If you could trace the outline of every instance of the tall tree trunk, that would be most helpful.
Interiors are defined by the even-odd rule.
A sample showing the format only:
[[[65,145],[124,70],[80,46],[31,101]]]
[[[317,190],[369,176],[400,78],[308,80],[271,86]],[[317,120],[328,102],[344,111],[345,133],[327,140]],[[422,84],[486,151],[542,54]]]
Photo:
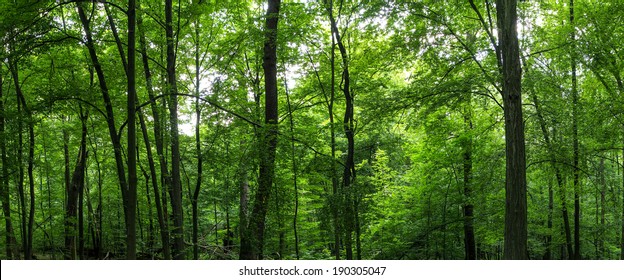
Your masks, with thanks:
[[[574,195],[574,259],[581,260],[580,243],[580,189],[579,166],[579,151],[578,128],[578,98],[577,73],[575,41],[576,42],[574,16],[574,0],[570,0],[569,7],[571,31],[570,35],[571,39],[571,49],[570,54],[571,58],[572,100],[572,127],[573,133],[572,137],[573,141],[573,173]]]
[[[77,191],[78,193],[78,199],[77,206],[78,210],[77,215],[78,221],[77,225],[78,233],[77,252],[77,256],[80,260],[84,260],[85,256],[84,255],[84,242],[85,244],[84,235],[84,195],[85,189],[84,191],[86,176],[86,155],[85,157],[85,161],[83,164],[83,179],[79,182]]]
[[[240,180],[239,185],[239,191],[240,195],[239,200],[239,224],[240,252],[239,258],[242,260],[245,259],[250,259],[249,252],[251,252],[251,247],[249,229],[249,217],[248,213],[249,191],[249,184],[247,178],[247,171],[245,170],[244,163],[241,162],[241,166],[239,172],[239,176]]]
[[[349,60],[347,51],[344,45],[331,9],[331,5],[327,6],[332,31],[342,58],[343,73],[342,77],[343,81],[343,91],[345,98],[345,110],[343,122],[343,127],[347,141],[347,151],[342,181],[342,185],[344,196],[344,203],[345,239],[346,259],[353,260],[353,242],[352,237],[355,227],[354,191],[351,189],[351,185],[356,176],[354,158],[354,114],[353,97],[350,86]]]
[[[341,226],[339,214],[340,201],[339,186],[337,170],[336,149],[336,129],[333,110],[335,98],[335,50],[336,46],[335,42],[335,38],[332,34],[332,46],[330,62],[331,64],[331,79],[330,96],[328,108],[328,112],[330,120],[330,140],[332,161],[331,165],[332,169],[332,174],[331,172],[332,180],[333,209],[334,231],[334,251],[336,260],[341,260],[340,251],[341,243],[340,239],[341,235]]]
[[[293,112],[290,100],[288,86],[288,85],[285,79],[284,84],[285,90],[288,109],[289,122],[290,126],[291,142],[291,158],[292,162],[293,182],[295,199],[294,204],[293,226],[295,242],[295,252],[297,261],[300,257],[299,245],[298,224],[299,198],[298,179],[297,181],[298,171],[298,167],[296,157],[296,150],[294,128]],[[287,75],[284,73],[285,77]]]
[[[81,114],[81,121],[82,125],[81,136],[81,140],[76,165],[72,174],[70,183],[67,192],[67,197],[65,215],[65,258],[68,259],[75,260],[77,256],[76,240],[78,217],[78,203],[79,193],[82,189],[84,182],[84,173],[87,154],[86,141],[87,134],[86,117]]]
[[[557,164],[556,154],[554,148],[541,108],[540,102],[534,92],[530,91],[529,93],[535,107],[536,113],[539,123],[549,155],[552,168],[555,172],[555,176],[558,188],[558,191],[561,202],[562,216],[564,224],[564,231],[566,242],[566,247],[568,256],[572,255],[572,240],[570,228],[569,217],[567,207],[565,185],[563,181],[563,176],[559,167]],[[553,195],[553,191],[551,187],[549,187],[549,208],[552,212]],[[548,234],[551,241],[552,239],[552,233]],[[552,229],[552,217],[549,221]]]
[[[182,196],[179,141],[178,122],[178,97],[175,65],[176,61],[173,26],[172,4],[172,0],[165,0],[165,21],[166,37],[167,87],[167,91],[170,96],[169,103],[170,138],[171,143],[172,187],[170,192],[174,227],[172,234],[174,242],[173,247],[173,259],[185,259],[185,245],[184,241]]]
[[[249,223],[250,231],[251,251],[241,251],[241,258],[246,259],[263,259],[263,252],[265,223],[271,189],[273,184],[275,161],[275,157],[277,146],[278,124],[278,103],[277,80],[277,56],[276,52],[277,48],[277,41],[278,23],[281,0],[268,0],[267,10],[266,15],[263,66],[265,81],[265,126],[262,132],[261,145],[258,189],[255,195],[255,199]]]
[[[43,201],[40,204],[41,211],[43,216],[47,215],[46,219],[48,220],[50,230],[48,235],[46,232],[47,239],[48,241],[47,245],[44,241],[44,246],[48,246],[51,250],[51,259],[56,259],[54,247],[54,241],[55,239],[53,227],[52,208],[50,168],[47,143],[46,135],[44,132],[43,137],[43,152],[44,160],[43,165],[46,181],[47,202],[46,206],[47,212],[44,210]],[[40,193],[44,193],[42,186],[40,189]],[[44,223],[44,232],[45,230],[45,221]]]
[[[517,29],[517,0],[497,0],[496,4],[499,45],[502,62],[502,94],[504,106],[506,153],[506,181],[505,188],[506,192],[504,244],[504,258],[513,260],[528,259],[527,242],[527,209],[526,186],[526,169],[524,123],[522,111],[521,82],[522,71],[520,61]]]
[[[599,250],[598,251],[597,259],[603,259],[605,255],[605,249],[604,245],[605,245],[604,239],[605,225],[605,212],[606,204],[605,197],[607,186],[605,175],[605,169],[604,158],[601,157],[599,165],[599,175],[600,195],[600,214],[596,210],[596,216],[600,215],[600,227],[596,240],[597,246]]]
[[[164,156],[162,135],[161,120],[158,107],[156,103],[152,85],[152,78],[147,53],[145,35],[142,26],[142,17],[139,13],[137,17],[137,26],[139,33],[139,44],[145,76],[147,93],[150,99],[150,105],[154,122],[153,127],[157,153],[161,174],[165,179],[165,186],[163,186],[163,190],[169,186],[169,178],[167,164]],[[150,170],[150,174],[152,178],[152,185],[154,192],[154,199],[156,207],[164,259],[171,259],[169,235],[169,231],[167,225],[166,211],[163,207],[167,207],[162,202],[158,185],[158,179],[156,171],[150,143],[143,115],[139,109],[139,115],[144,142],[146,146],[147,156]]]
[[[65,248],[64,259],[75,259],[74,251],[73,232],[72,233],[71,215],[69,203],[72,200],[68,198],[71,191],[71,181],[70,168],[69,143],[69,135],[68,131],[64,127],[63,132],[64,165],[65,196],[64,208],[65,208],[64,234],[65,238]]]
[[[473,161],[472,159],[473,155],[472,151],[473,147],[472,140],[472,132],[473,128],[472,117],[472,110],[471,97],[468,95],[468,100],[465,106],[464,117],[464,132],[466,135],[463,145],[463,172],[464,194],[464,203],[463,207],[464,223],[464,236],[465,258],[467,260],[476,260],[476,247],[473,220],[473,208],[474,210],[472,195],[472,176]]]
[[[554,201],[552,184],[550,182],[548,185],[548,207],[547,226],[548,230],[546,238],[546,250],[543,258],[544,260],[548,260],[552,259],[552,239],[553,217],[553,211]]]
[[[195,131],[195,139],[197,158],[197,177],[195,187],[191,201],[192,203],[192,221],[193,227],[192,231],[193,245],[193,257],[195,260],[199,259],[199,251],[198,236],[199,227],[198,223],[199,221],[198,200],[202,181],[203,169],[203,155],[202,157],[200,130],[201,110],[199,102],[200,94],[200,44],[199,23],[197,19],[195,22],[195,71],[196,69],[195,78],[195,112],[196,116]]]
[[[88,50],[90,58],[97,75],[100,89],[105,106],[106,118],[107,125],[113,148],[116,166],[116,171],[119,182],[124,210],[124,220],[127,230],[128,228],[127,208],[128,204],[127,191],[127,184],[121,143],[120,138],[117,132],[112,104],[104,74],[96,52],[89,21],[84,11],[82,3],[78,2],[76,5],[80,20],[82,24],[86,39],[86,46]]]
[[[127,205],[127,221],[128,219],[126,246],[126,258],[131,260],[136,259],[136,226],[137,204],[137,174],[136,161],[137,157],[136,153],[137,149],[136,138],[136,107],[135,103],[137,99],[136,88],[135,54],[136,52],[135,28],[136,24],[136,0],[128,0],[128,48],[127,87],[128,91],[127,98],[128,123],[127,138],[127,162],[128,166]]]
[[[26,217],[26,209],[24,187],[24,178],[23,157],[23,127],[22,106],[18,99],[17,105],[18,121],[18,145],[17,149],[18,183],[18,195],[19,205],[18,205],[20,216],[21,222],[20,227],[21,231],[22,251],[24,254],[24,259],[27,259],[26,253],[28,244],[27,241],[26,224],[27,226]]]
[[[96,220],[94,228],[95,233],[94,240],[94,252],[98,259],[102,259],[103,231],[103,211],[102,190],[103,180],[102,176],[101,163],[99,159],[98,154],[97,144],[93,140],[92,136],[89,140],[91,144],[91,149],[95,163],[96,163],[97,179],[98,206],[97,207],[94,214],[95,215],[94,219]],[[92,123],[92,129],[95,129],[93,122]]]
[[[20,193],[22,213],[22,235],[24,255],[24,259],[28,260],[32,258],[32,249],[34,222],[35,199],[34,184],[34,177],[33,173],[34,165],[34,148],[35,144],[34,133],[34,121],[31,110],[29,108],[24,97],[19,80],[18,67],[18,62],[9,58],[8,62],[18,100],[18,111],[20,111],[23,106],[27,119],[29,140],[28,148],[27,171],[29,183],[29,208],[26,212],[25,205],[25,196],[23,186],[23,170],[21,156],[22,158],[22,128],[23,120],[20,113],[19,128],[19,136],[20,140],[19,147],[20,151],[18,157],[20,158],[19,162],[20,170]],[[26,223],[26,214],[28,220]]]
[[[2,177],[0,181],[0,191],[2,195],[2,206],[5,223],[5,242],[7,259],[18,258],[17,249],[17,244],[11,218],[11,216],[9,182],[9,167],[6,144],[7,140],[5,128],[5,114],[2,81],[2,74],[1,69],[2,65],[0,62],[0,148],[2,167]]]

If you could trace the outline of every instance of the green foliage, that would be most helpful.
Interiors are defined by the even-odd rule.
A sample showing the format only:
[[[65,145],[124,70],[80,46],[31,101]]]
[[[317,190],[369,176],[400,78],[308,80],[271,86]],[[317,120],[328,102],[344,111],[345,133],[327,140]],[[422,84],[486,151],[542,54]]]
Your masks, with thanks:
[[[348,54],[351,88],[354,97],[356,177],[351,189],[340,188],[347,148],[342,125],[346,102],[343,95],[342,58],[332,40],[326,2],[320,1],[282,2],[278,32],[279,129],[275,176],[265,227],[265,259],[334,259],[336,250],[344,257],[345,196],[352,199],[359,234],[352,237],[364,259],[464,259],[464,204],[474,205],[474,228],[478,259],[502,259],[505,199],[505,134],[496,51],[489,38],[497,19],[491,2],[475,1],[484,23],[466,1],[333,1],[333,13]],[[573,170],[580,171],[581,254],[584,259],[619,259],[622,212],[622,127],[624,123],[624,56],[621,1],[576,1],[576,40],[571,42],[568,7],[559,1],[521,1],[519,32],[523,67],[522,91],[527,153],[529,257],[567,259],[562,211],[573,212]],[[88,112],[87,163],[83,204],[84,227],[68,229],[67,233],[84,232],[85,258],[97,258],[92,253],[101,237],[102,257],[123,258],[126,238],[122,200],[101,88],[86,46],[84,30],[73,3],[53,1],[0,1],[0,67],[6,164],[2,163],[3,206],[7,202],[17,246],[21,248],[22,227],[19,185],[27,186],[28,125],[33,124],[35,136],[34,159],[35,206],[33,248],[38,258],[62,258],[65,244],[66,167],[71,173],[76,165],[81,133],[80,110]],[[195,87],[199,88],[200,142],[204,166],[198,203],[200,259],[238,259],[241,232],[248,226],[240,221],[242,185],[249,185],[249,215],[258,185],[264,99],[263,56],[265,1],[183,1],[173,6],[180,110],[182,181],[186,241],[191,240],[191,201],[198,173],[195,140]],[[167,230],[172,231],[169,179],[160,169],[163,162],[170,173],[170,139],[166,92],[164,6],[158,1],[141,1],[138,13],[143,21],[137,36],[145,36],[146,52],[137,54],[137,93],[146,128],[146,139],[138,130],[138,252],[146,258],[163,258],[152,182],[157,181]],[[124,49],[128,37],[125,1],[83,2],[108,88],[117,127],[125,154],[127,77],[104,4],[108,9]],[[572,107],[577,106],[580,164],[574,167]],[[571,57],[577,58],[579,101],[575,106],[572,99]],[[471,146],[471,196],[465,195],[465,150]],[[152,110],[142,58],[148,59],[156,107]],[[31,119],[17,97],[13,72],[17,76]],[[146,143],[150,145],[158,178],[151,178]],[[164,161],[159,160],[155,142],[162,136]],[[6,225],[2,223],[0,247],[7,247]],[[30,206],[28,190],[24,206]],[[342,240],[334,245],[336,232]],[[161,136],[153,129],[159,124]]]

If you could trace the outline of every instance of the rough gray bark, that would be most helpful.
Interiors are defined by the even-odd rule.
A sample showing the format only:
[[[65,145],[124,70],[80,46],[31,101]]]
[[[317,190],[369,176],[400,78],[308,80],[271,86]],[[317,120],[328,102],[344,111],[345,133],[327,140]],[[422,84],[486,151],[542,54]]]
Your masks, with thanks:
[[[522,110],[521,85],[521,78],[522,72],[519,51],[517,28],[517,0],[496,0],[498,34],[502,71],[502,93],[504,109],[506,152],[506,181],[505,188],[506,192],[504,244],[504,258],[513,260],[528,259],[527,242],[527,208],[526,185],[526,166],[525,149],[524,126]]]

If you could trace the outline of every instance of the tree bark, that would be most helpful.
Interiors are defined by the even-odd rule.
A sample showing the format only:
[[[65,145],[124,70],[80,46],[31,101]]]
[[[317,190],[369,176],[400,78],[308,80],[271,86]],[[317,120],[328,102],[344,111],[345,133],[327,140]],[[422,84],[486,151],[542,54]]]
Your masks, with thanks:
[[[330,59],[331,74],[330,95],[328,103],[328,113],[330,121],[330,130],[331,160],[332,198],[331,205],[334,224],[334,254],[336,260],[340,260],[340,244],[341,230],[339,212],[339,208],[341,199],[338,190],[339,186],[337,170],[336,151],[336,135],[333,109],[335,98],[335,50],[336,46],[333,31],[330,32],[332,41]],[[333,0],[329,2],[329,12],[333,14]]]
[[[351,188],[351,185],[356,176],[354,158],[354,115],[353,96],[351,92],[350,82],[349,61],[348,54],[343,42],[331,9],[331,4],[327,8],[332,32],[341,55],[343,70],[342,76],[343,82],[343,91],[345,99],[345,110],[343,122],[343,127],[347,141],[347,151],[342,181],[342,186],[344,195],[343,206],[344,207],[345,235],[344,239],[346,252],[346,259],[353,260],[353,244],[352,235],[355,229],[355,225],[354,192]]]
[[[578,128],[578,98],[577,73],[575,41],[576,42],[574,18],[574,0],[570,0],[569,7],[571,31],[570,35],[571,41],[571,50],[570,52],[571,60],[572,97],[572,123],[573,159],[573,169],[574,199],[574,259],[578,260],[581,259],[580,246],[580,192],[579,161],[579,151]]]
[[[520,61],[517,29],[517,0],[496,0],[498,34],[502,63],[502,94],[504,106],[506,153],[506,181],[505,188],[506,192],[504,244],[504,258],[513,260],[528,259],[527,242],[527,209],[526,186],[526,168],[525,147],[524,126],[522,110],[521,85],[522,70]]]
[[[199,221],[198,200],[202,181],[203,169],[203,159],[201,147],[200,127],[201,114],[201,110],[199,102],[200,94],[200,44],[199,23],[197,19],[195,22],[195,71],[196,69],[195,78],[195,93],[196,97],[195,102],[195,112],[196,116],[195,131],[195,141],[197,157],[197,177],[195,187],[191,201],[192,203],[192,221],[193,227],[192,231],[193,247],[193,258],[198,261],[199,257],[199,246],[198,241]]]
[[[88,50],[90,58],[97,75],[100,89],[105,106],[106,118],[107,125],[113,148],[116,166],[116,171],[119,182],[124,210],[124,223],[128,229],[127,208],[128,199],[126,190],[127,185],[121,142],[117,132],[112,104],[104,74],[96,52],[89,21],[80,2],[76,3],[78,14],[84,30],[86,39],[86,46]]]
[[[34,182],[34,176],[33,172],[34,166],[34,148],[35,144],[34,133],[34,122],[31,111],[27,104],[21,88],[21,85],[19,81],[18,64],[16,60],[9,59],[8,62],[18,100],[18,112],[20,116],[19,125],[19,155],[20,179],[19,186],[22,214],[22,234],[24,257],[27,260],[32,258],[32,248],[34,219],[35,201]],[[23,181],[22,152],[22,128],[23,120],[21,114],[22,106],[27,118],[28,132],[29,137],[28,147],[27,172],[29,183],[29,209],[26,211],[25,195],[23,187]],[[27,216],[28,221],[25,220]]]
[[[605,225],[606,200],[605,197],[607,186],[605,175],[605,167],[604,158],[601,158],[599,165],[599,184],[601,188],[600,191],[600,214],[596,213],[596,216],[600,215],[600,221],[599,225],[600,225],[596,242],[599,249],[597,259],[603,259],[605,255],[605,243],[604,239]]]
[[[265,37],[263,54],[263,66],[265,81],[265,125],[261,140],[260,160],[258,189],[255,195],[255,199],[249,223],[250,231],[251,250],[246,252],[241,252],[241,258],[246,259],[263,259],[263,253],[265,222],[269,204],[270,195],[274,177],[275,157],[277,146],[278,124],[278,103],[277,80],[277,41],[278,23],[281,0],[268,0],[265,27]]]
[[[5,242],[7,259],[18,258],[17,249],[17,244],[11,218],[9,183],[9,167],[6,144],[7,140],[5,128],[5,114],[3,94],[2,79],[2,74],[1,69],[2,65],[0,62],[0,138],[0,148],[2,167],[2,177],[0,181],[0,188],[2,196],[2,206],[5,223]]]
[[[135,103],[137,99],[136,86],[135,58],[136,48],[135,32],[136,22],[136,0],[128,0],[128,44],[127,87],[128,91],[127,98],[128,123],[127,134],[127,161],[128,167],[127,204],[127,218],[128,222],[126,244],[126,258],[131,260],[136,259],[136,226],[137,204],[137,157],[136,152],[137,148],[136,139],[136,107]]]
[[[71,179],[67,193],[67,197],[65,215],[65,259],[75,260],[77,257],[76,239],[78,230],[77,226],[78,218],[78,200],[80,192],[84,183],[84,173],[87,153],[86,144],[87,131],[86,124],[86,117],[81,116],[82,129],[81,132],[81,140],[76,165],[72,174]]]
[[[249,184],[247,178],[247,170],[246,172],[243,162],[241,165],[239,172],[240,181],[239,184],[239,191],[240,195],[239,200],[239,232],[240,244],[239,257],[241,260],[246,259],[250,259],[251,246],[249,232],[249,217],[248,213],[249,191]]]
[[[474,222],[473,212],[474,206],[472,200],[472,176],[473,161],[472,159],[473,155],[472,151],[473,147],[472,140],[472,131],[473,127],[472,118],[472,110],[471,97],[469,96],[464,112],[464,133],[466,134],[463,145],[463,172],[464,194],[464,203],[463,207],[464,221],[464,236],[465,258],[467,260],[476,260],[476,247],[473,220]]]
[[[569,217],[567,207],[567,202],[565,187],[563,180],[563,176],[559,167],[556,162],[557,162],[556,154],[554,151],[554,147],[542,112],[540,103],[534,92],[529,92],[530,95],[533,101],[539,123],[550,158],[551,165],[554,171],[561,203],[561,208],[564,227],[564,231],[568,256],[572,256],[573,249],[572,248],[572,238],[570,228]],[[549,209],[552,210],[553,196],[552,188],[549,188]],[[550,240],[552,240],[552,232],[549,235]],[[550,219],[550,224],[552,228],[552,219]]]
[[[298,223],[299,199],[298,178],[298,167],[296,159],[296,150],[294,128],[293,112],[290,100],[287,82],[284,81],[288,110],[291,138],[291,157],[292,163],[293,181],[295,201],[294,203],[293,227],[295,242],[295,249],[296,259],[299,260],[300,256],[299,246]]]
[[[167,91],[170,96],[169,103],[169,114],[171,147],[171,160],[172,170],[171,174],[172,186],[170,193],[174,228],[172,234],[174,242],[173,247],[173,259],[185,259],[185,249],[183,224],[184,224],[183,214],[180,160],[179,136],[178,125],[178,103],[176,73],[175,65],[176,63],[176,58],[174,40],[172,6],[172,0],[165,0],[165,7],[166,51]]]
[[[145,35],[142,26],[142,18],[140,14],[137,17],[137,26],[139,33],[139,44],[145,76],[147,93],[150,99],[150,106],[152,111],[154,136],[161,174],[160,174],[165,180],[163,189],[170,187],[169,180],[168,170],[163,149],[163,142],[162,135],[161,120],[158,107],[156,102],[152,84],[152,78],[147,53]],[[152,184],[160,231],[164,259],[171,259],[169,235],[166,206],[161,200],[157,174],[151,148],[151,146],[141,111],[139,109],[139,116],[145,145],[152,179]]]

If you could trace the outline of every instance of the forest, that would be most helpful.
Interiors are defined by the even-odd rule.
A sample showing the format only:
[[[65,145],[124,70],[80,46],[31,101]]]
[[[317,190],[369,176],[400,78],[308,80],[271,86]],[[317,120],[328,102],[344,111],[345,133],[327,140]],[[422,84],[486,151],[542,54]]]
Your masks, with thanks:
[[[624,7],[622,0],[191,0],[0,0],[0,190],[2,209],[0,259],[67,259],[331,260],[456,259],[475,260],[624,259]]]

